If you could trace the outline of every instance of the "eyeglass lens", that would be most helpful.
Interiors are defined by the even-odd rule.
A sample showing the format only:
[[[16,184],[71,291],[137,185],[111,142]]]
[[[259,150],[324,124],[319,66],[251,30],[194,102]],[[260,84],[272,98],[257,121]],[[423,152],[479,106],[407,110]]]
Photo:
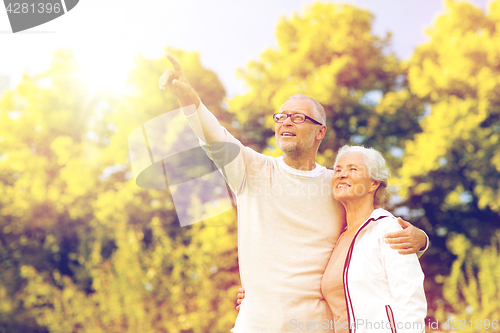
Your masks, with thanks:
[[[290,114],[292,115],[286,114],[276,114],[275,117],[275,121],[278,122],[283,122],[289,117],[290,117],[292,122],[297,123],[301,123],[305,121],[305,116],[301,114]]]

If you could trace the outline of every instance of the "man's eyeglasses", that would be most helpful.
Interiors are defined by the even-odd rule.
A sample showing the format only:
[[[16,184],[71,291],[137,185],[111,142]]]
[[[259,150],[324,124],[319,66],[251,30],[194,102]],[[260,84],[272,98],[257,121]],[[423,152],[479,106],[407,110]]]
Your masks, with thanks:
[[[289,117],[290,117],[292,122],[298,124],[302,123],[307,119],[316,124],[321,125],[323,124],[306,115],[299,113],[289,114],[281,113],[277,113],[273,115],[273,120],[277,123],[282,123]]]

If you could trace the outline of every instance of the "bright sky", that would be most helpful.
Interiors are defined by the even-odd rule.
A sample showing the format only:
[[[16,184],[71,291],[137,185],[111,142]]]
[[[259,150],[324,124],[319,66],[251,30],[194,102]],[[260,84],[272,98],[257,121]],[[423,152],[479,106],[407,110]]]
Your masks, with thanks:
[[[223,83],[230,96],[245,92],[244,83],[236,78],[237,69],[245,66],[249,60],[258,58],[265,49],[276,45],[274,34],[279,18],[301,10],[304,6],[313,2],[309,0],[255,0],[249,1],[217,0],[81,0],[75,8],[60,18],[23,32],[12,34],[6,11],[0,8],[0,75],[10,76],[10,88],[18,84],[23,73],[27,70],[30,75],[40,73],[49,68],[53,52],[60,47],[69,47],[83,66],[88,77],[97,86],[112,86],[119,89],[132,67],[134,59],[141,54],[147,57],[161,57],[166,46],[200,52],[202,64],[215,72]],[[351,3],[371,11],[375,16],[373,30],[376,35],[384,35],[389,30],[392,34],[392,48],[400,58],[408,58],[416,46],[426,40],[424,30],[443,9],[443,0],[345,0],[344,3]],[[489,0],[468,0],[485,11]]]

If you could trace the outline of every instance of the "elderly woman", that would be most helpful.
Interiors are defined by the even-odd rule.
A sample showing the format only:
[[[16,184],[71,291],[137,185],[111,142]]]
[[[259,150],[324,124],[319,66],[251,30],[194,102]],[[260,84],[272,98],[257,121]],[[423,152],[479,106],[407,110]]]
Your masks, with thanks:
[[[424,276],[416,254],[402,255],[392,249],[384,240],[384,234],[401,229],[395,217],[383,208],[387,198],[387,186],[389,174],[384,158],[377,150],[356,146],[344,146],[339,150],[334,167],[335,174],[332,181],[334,198],[342,204],[346,211],[347,226],[337,242],[323,276],[321,286],[322,292],[334,315],[336,332],[425,332],[426,300],[423,287]]]

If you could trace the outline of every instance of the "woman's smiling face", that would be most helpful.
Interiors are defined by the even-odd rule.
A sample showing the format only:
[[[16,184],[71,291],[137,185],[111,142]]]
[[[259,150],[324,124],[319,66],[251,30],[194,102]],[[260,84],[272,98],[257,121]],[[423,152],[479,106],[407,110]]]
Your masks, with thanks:
[[[340,157],[334,169],[334,176],[332,180],[333,194],[334,198],[340,202],[348,200],[357,199],[374,193],[378,187],[379,183],[371,179],[363,156],[361,153],[351,152]]]

